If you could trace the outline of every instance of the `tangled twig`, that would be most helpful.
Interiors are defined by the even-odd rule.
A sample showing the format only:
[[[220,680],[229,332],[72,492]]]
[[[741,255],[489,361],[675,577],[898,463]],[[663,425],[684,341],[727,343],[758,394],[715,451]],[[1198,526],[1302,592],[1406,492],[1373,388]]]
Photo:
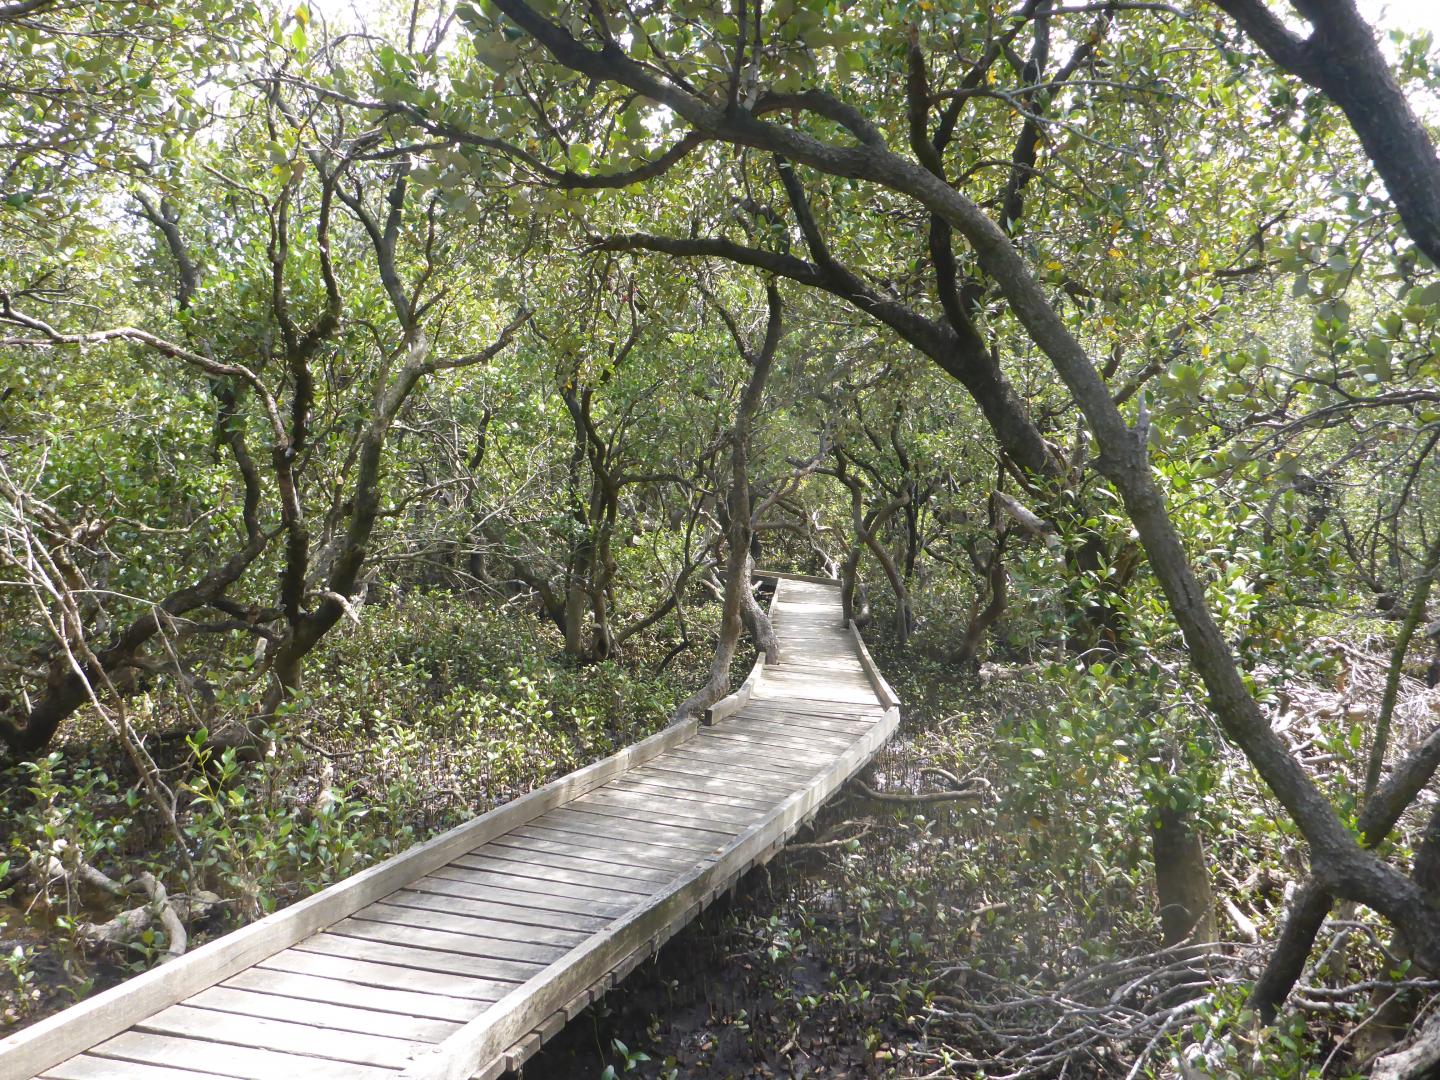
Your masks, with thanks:
[[[1134,1080],[1177,1028],[1225,987],[1243,980],[1252,949],[1245,945],[1216,943],[1200,945],[1188,944],[1093,965],[1054,985],[1007,982],[960,964],[941,971],[938,981],[945,982],[962,973],[988,987],[989,992],[970,995],[933,994],[931,998],[931,1015],[944,1020],[967,1049],[948,1048],[957,1062],[997,1080],[1025,1080],[1089,1066]]]

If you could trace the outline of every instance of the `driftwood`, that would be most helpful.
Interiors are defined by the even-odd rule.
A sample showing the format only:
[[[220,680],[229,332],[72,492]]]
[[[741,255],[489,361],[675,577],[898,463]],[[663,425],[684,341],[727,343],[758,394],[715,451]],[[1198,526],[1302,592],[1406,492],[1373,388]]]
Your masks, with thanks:
[[[1260,940],[1260,934],[1254,921],[1247,916],[1229,896],[1221,896],[1221,905],[1232,924],[1243,939],[1250,944],[1258,944]]]
[[[984,798],[984,791],[990,787],[989,783],[981,778],[972,778],[969,787],[964,789],[919,793],[902,792],[898,793],[876,791],[857,779],[851,782],[851,786],[864,797],[874,801],[891,804],[920,805],[965,800],[978,800]]]
[[[1377,1058],[1371,1074],[1372,1080],[1414,1080],[1433,1075],[1433,1070],[1440,1065],[1440,1014],[1435,1014],[1418,1031],[1408,1046]]]
[[[44,864],[48,881],[62,880],[73,890],[87,889],[118,898],[133,895],[145,895],[146,903],[122,911],[104,923],[81,922],[77,928],[81,938],[92,946],[110,951],[121,951],[140,939],[143,934],[158,924],[167,937],[166,961],[184,955],[188,948],[187,921],[205,917],[220,900],[215,894],[201,890],[190,896],[171,897],[163,884],[148,871],[139,874],[127,884],[122,884],[82,860],[73,869],[52,855]]]

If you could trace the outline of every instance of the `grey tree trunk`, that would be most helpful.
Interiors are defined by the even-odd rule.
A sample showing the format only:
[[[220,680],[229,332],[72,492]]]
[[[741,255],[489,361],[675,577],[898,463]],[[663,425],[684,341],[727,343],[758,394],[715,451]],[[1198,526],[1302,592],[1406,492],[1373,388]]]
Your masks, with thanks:
[[[1177,945],[1187,940],[1198,943],[1214,941],[1217,933],[1211,884],[1203,845],[1189,815],[1170,806],[1163,806],[1151,816],[1150,830],[1163,939],[1167,946]]]

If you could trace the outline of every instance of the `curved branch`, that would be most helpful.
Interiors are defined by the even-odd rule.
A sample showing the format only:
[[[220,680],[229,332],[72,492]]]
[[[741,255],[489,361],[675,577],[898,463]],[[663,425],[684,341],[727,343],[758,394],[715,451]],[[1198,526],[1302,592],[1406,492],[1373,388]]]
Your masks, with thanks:
[[[27,337],[0,338],[0,347],[42,348],[60,345],[84,346],[122,340],[145,345],[161,354],[193,366],[212,376],[235,378],[250,386],[260,400],[272,430],[280,440],[285,440],[285,426],[277,403],[254,371],[242,364],[220,362],[135,327],[119,327],[73,334],[60,332],[46,322],[13,310],[8,293],[0,292],[0,321],[20,326],[40,334],[41,338]]]

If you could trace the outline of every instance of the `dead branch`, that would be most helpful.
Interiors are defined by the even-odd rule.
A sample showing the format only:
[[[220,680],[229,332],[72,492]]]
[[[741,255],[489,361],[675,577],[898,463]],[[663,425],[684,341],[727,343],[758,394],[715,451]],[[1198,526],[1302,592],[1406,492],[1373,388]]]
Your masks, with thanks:
[[[850,786],[865,798],[882,803],[906,805],[922,805],[965,800],[978,800],[984,797],[983,788],[988,788],[989,784],[979,778],[974,778],[975,787],[970,789],[920,793],[896,793],[876,791],[857,779],[852,781]]]
[[[1372,1080],[1415,1080],[1432,1074],[1436,1066],[1440,1064],[1440,1014],[1436,1014],[1420,1029],[1408,1046],[1392,1053],[1385,1054],[1378,1058],[1371,1074]]]

